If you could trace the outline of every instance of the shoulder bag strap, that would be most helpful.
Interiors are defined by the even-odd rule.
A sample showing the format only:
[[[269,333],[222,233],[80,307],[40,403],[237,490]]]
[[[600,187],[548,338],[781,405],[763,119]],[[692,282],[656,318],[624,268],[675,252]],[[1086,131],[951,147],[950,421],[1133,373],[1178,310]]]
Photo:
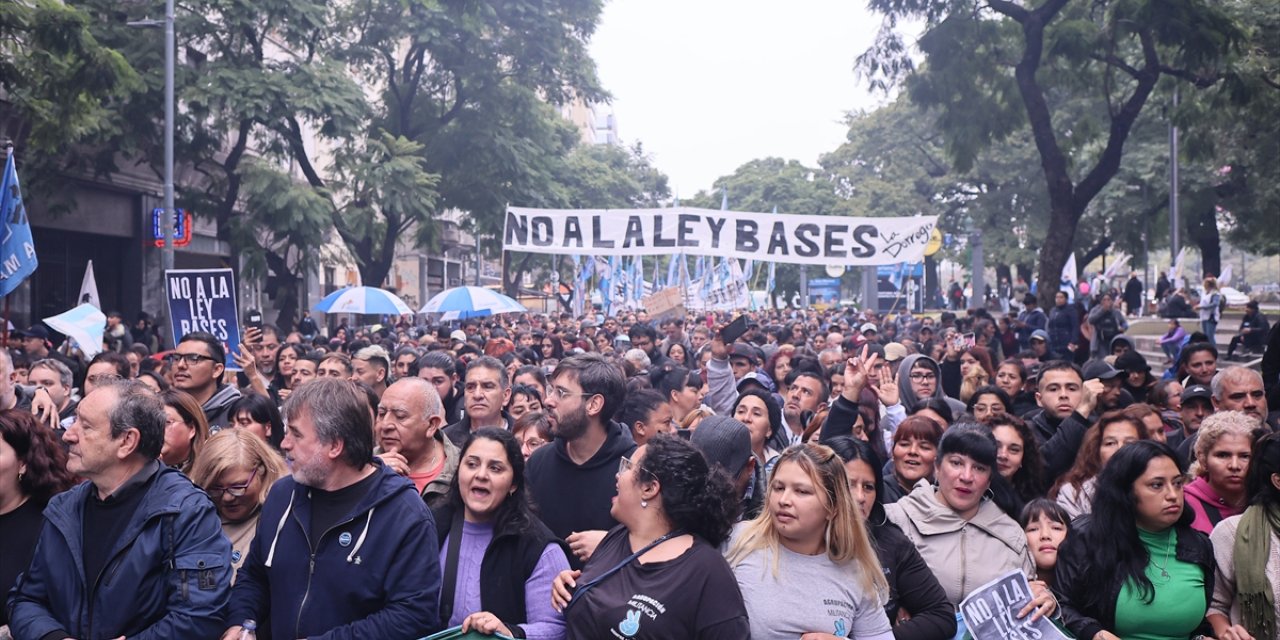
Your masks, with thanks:
[[[618,572],[633,561],[661,543],[685,533],[678,529],[665,534],[644,547],[628,556],[611,568],[588,582],[577,587],[564,611],[566,612],[589,591],[604,580]]]
[[[448,537],[447,550],[441,588],[440,609],[440,621],[446,625],[453,612],[461,542],[463,535],[463,509],[458,509],[454,514]]]

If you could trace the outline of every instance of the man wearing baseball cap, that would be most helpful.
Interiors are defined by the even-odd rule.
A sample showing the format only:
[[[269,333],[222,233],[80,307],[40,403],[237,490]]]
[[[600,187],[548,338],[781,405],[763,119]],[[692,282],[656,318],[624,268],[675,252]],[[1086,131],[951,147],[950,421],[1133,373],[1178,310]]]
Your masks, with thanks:
[[[1086,381],[1095,380],[1102,382],[1103,389],[1097,398],[1096,411],[1099,415],[1108,411],[1122,409],[1133,404],[1133,396],[1123,389],[1122,373],[1104,360],[1092,360],[1083,367],[1083,376]]]
[[[1213,413],[1212,392],[1207,385],[1193,384],[1186,387],[1181,394],[1182,403],[1180,412],[1180,416],[1183,426],[1182,430],[1173,432],[1168,434],[1167,444],[1176,450],[1180,449],[1182,444],[1190,439],[1192,435],[1198,431],[1203,420]]]
[[[20,339],[23,352],[28,356],[30,362],[35,362],[47,358],[51,358],[65,364],[71,371],[78,384],[82,373],[82,367],[76,360],[50,349],[50,334],[47,328],[41,323],[30,326],[25,330],[12,332],[12,337]]]

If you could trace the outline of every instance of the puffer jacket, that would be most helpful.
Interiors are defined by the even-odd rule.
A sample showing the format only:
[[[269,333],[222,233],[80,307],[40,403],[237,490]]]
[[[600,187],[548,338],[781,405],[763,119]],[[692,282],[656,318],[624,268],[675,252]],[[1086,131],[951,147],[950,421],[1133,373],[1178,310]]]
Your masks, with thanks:
[[[143,639],[218,638],[223,630],[231,580],[231,545],[222,532],[219,518],[209,497],[176,469],[160,468],[119,539],[114,544],[101,574],[90,581],[83,573],[83,507],[96,487],[89,481],[54,497],[44,511],[45,523],[32,563],[16,584],[9,598],[10,630],[15,638],[40,638],[58,630],[77,638],[113,638],[124,636]]]
[[[276,640],[316,637],[335,640],[366,638],[419,638],[439,630],[438,603],[441,580],[435,522],[412,482],[396,474],[375,458],[375,482],[350,514],[324,532],[311,531],[311,489],[286,476],[274,484],[263,507],[258,531],[236,579],[231,598],[229,620],[233,625],[247,619],[269,622],[270,637]]]
[[[957,606],[973,590],[1013,569],[1021,569],[1030,578],[1034,577],[1035,567],[1029,552],[1026,536],[1021,527],[990,500],[984,500],[973,518],[965,520],[935,497],[935,488],[925,483],[919,483],[907,497],[884,507],[888,520],[899,528],[915,545],[924,561],[933,571],[952,605]]]

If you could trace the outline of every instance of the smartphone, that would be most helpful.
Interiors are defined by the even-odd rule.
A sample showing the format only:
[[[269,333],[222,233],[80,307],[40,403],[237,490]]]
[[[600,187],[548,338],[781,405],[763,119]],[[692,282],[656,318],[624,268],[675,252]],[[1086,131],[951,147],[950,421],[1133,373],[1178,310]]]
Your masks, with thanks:
[[[966,333],[961,337],[963,341],[963,348],[968,349],[973,348],[976,344],[976,338],[974,333],[970,332],[971,333]]]
[[[246,327],[250,328],[261,329],[263,325],[263,317],[261,312],[257,309],[248,311],[246,318]]]
[[[727,325],[720,330],[720,334],[721,338],[726,345],[731,344],[747,332],[748,328],[748,323],[745,315],[740,315]]]

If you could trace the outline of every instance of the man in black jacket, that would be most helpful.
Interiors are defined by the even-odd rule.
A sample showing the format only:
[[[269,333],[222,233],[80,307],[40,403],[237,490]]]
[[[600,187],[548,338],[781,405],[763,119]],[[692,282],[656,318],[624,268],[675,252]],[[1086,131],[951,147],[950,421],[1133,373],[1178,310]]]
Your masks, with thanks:
[[[1268,320],[1260,311],[1259,302],[1251,301],[1246,304],[1246,312],[1241,321],[1241,325],[1238,334],[1232,337],[1229,344],[1226,359],[1231,360],[1237,348],[1242,346],[1244,352],[1249,353],[1262,351],[1264,347],[1264,342],[1268,334],[1270,327]]]
[[[1038,441],[1045,461],[1046,481],[1051,484],[1072,466],[1090,422],[1088,418],[1095,406],[1097,397],[1103,390],[1103,384],[1097,380],[1084,381],[1082,373],[1075,365],[1064,361],[1050,361],[1040,372],[1036,397],[1042,409],[1030,418],[1032,430]]]

